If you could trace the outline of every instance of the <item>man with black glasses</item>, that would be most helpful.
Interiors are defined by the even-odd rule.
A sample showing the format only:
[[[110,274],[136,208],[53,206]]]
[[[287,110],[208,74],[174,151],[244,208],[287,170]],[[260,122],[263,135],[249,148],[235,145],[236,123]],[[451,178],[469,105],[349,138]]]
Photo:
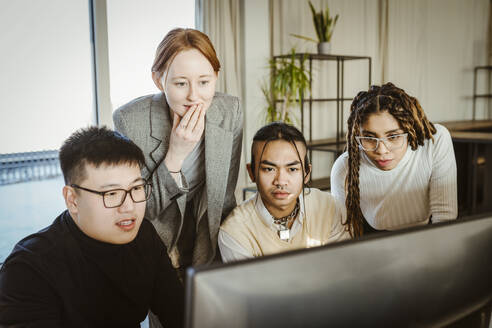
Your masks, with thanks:
[[[144,157],[140,149],[131,141],[118,133],[105,128],[93,127],[77,131],[65,141],[60,151],[60,163],[66,184],[62,190],[67,208],[50,226],[20,241],[6,260],[0,272],[0,326],[63,327],[137,327],[145,318],[149,309],[158,316],[164,327],[182,327],[184,296],[183,289],[171,264],[165,247],[151,223],[144,219],[146,202],[151,192],[151,185],[141,178],[140,168],[144,163]]]

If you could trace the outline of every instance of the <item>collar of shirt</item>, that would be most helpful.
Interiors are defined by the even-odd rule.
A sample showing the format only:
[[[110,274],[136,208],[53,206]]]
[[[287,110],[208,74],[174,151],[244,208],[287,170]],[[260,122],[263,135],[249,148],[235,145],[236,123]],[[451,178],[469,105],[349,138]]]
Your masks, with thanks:
[[[264,204],[258,191],[255,198],[256,208],[261,218],[264,222],[272,231],[276,232],[280,230],[278,225],[274,224],[274,221],[272,216]],[[298,216],[294,221],[292,226],[290,230],[290,236],[289,241],[296,235],[298,231],[300,231],[302,227],[305,214],[303,195],[303,192],[299,196],[300,207]]]

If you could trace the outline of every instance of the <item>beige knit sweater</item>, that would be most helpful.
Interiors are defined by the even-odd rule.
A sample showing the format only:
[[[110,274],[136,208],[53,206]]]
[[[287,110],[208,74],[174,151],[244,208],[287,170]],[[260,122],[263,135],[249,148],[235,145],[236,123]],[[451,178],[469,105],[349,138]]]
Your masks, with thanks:
[[[289,241],[281,240],[276,232],[272,231],[266,224],[256,209],[254,201],[256,197],[251,198],[234,209],[224,222],[220,229],[228,234],[242,246],[247,251],[256,257],[266,255],[297,249],[318,246],[332,242],[350,238],[349,234],[345,230],[342,224],[343,215],[343,211],[341,207],[336,205],[335,201],[331,194],[312,188],[306,192],[304,199],[305,201],[305,215],[302,226],[302,230],[298,233]]]

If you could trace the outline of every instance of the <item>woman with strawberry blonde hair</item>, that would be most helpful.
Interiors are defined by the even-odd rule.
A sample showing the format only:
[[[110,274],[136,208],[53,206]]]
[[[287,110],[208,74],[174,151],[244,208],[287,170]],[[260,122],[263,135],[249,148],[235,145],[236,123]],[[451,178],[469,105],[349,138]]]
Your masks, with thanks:
[[[153,194],[147,203],[146,216],[153,224],[165,245],[173,266],[177,269],[179,277],[183,280],[186,268],[191,265],[208,264],[215,260],[221,260],[217,247],[217,240],[220,223],[236,205],[234,193],[237,181],[241,152],[243,120],[238,98],[217,92],[215,88],[220,68],[220,64],[213,46],[207,35],[197,30],[177,28],[170,31],[158,46],[152,69],[152,79],[160,92],[135,99],[114,112],[113,117],[116,129],[131,139],[144,151],[145,165],[141,175],[153,183]],[[155,316],[150,314],[150,326],[156,328],[161,326]]]
[[[158,46],[152,69],[152,78],[160,93],[138,98],[116,110],[113,116],[116,129],[131,139],[143,150],[145,157],[144,177],[153,183],[153,194],[147,203],[146,217],[152,222],[164,243],[174,266],[182,279],[186,268],[191,265],[207,264],[221,257],[217,250],[217,237],[220,223],[236,205],[234,193],[236,185],[240,160],[243,121],[238,98],[214,91],[221,66],[213,46],[206,34],[194,29],[177,28],[170,31]]]

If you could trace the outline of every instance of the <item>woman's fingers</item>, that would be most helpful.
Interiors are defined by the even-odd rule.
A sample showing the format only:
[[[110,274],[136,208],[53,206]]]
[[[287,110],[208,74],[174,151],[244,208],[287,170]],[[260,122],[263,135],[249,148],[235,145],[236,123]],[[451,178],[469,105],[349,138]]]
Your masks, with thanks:
[[[202,110],[203,105],[202,104],[198,104],[197,103],[196,108],[191,117],[188,124],[187,129],[193,132],[197,123],[199,119],[200,114]]]
[[[181,167],[183,161],[193,149],[200,140],[204,130],[205,120],[205,111],[203,104],[193,105],[181,118],[174,112],[173,130],[171,134],[168,154],[166,155],[168,168],[170,167],[174,168]],[[172,163],[168,162],[172,157]]]
[[[177,127],[181,120],[180,116],[178,115],[174,112],[173,113],[173,122],[172,131],[175,131]]]
[[[205,115],[206,111],[204,108],[203,103],[200,108],[199,116],[198,121],[193,131],[193,132],[197,133],[196,132],[200,133],[200,137],[204,128],[205,122]]]
[[[181,119],[179,127],[183,129],[186,129],[188,126],[190,119],[192,115],[196,110],[197,109],[197,105],[193,105],[185,114]]]

